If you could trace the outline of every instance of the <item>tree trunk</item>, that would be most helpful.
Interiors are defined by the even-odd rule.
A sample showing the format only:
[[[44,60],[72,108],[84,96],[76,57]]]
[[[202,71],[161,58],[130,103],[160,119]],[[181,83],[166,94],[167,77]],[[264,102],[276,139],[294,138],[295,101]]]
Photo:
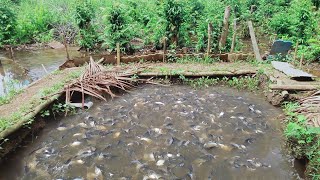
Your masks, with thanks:
[[[229,26],[229,22],[231,7],[229,6],[228,5],[225,9],[224,17],[223,26],[222,32],[219,44],[219,48],[221,49],[225,48],[228,34]]]

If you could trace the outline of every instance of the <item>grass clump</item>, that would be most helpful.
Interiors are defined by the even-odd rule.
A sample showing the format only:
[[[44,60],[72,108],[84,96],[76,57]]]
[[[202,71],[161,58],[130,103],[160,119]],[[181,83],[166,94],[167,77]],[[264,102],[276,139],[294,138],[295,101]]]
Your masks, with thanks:
[[[0,106],[6,104],[10,103],[11,100],[17,95],[23,92],[23,89],[16,88],[15,85],[18,82],[14,81],[9,81],[8,85],[7,89],[8,87],[8,93],[2,96],[0,96]]]
[[[320,179],[320,144],[319,140],[320,134],[320,128],[307,125],[307,119],[306,117],[295,112],[295,110],[299,107],[298,103],[289,102],[284,104],[284,110],[287,117],[285,121],[285,129],[284,133],[287,140],[287,145],[289,149],[295,158],[300,159],[307,159],[308,161],[307,167],[306,174],[310,179]]]

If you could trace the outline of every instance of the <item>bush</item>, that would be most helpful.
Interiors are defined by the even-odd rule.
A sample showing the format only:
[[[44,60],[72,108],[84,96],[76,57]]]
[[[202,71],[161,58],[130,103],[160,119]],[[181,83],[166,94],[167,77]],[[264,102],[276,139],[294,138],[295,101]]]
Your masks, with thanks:
[[[128,18],[123,10],[121,10],[125,8],[120,7],[120,5],[113,5],[110,13],[107,19],[108,26],[106,28],[104,36],[104,44],[108,46],[108,48],[113,49],[115,49],[116,45],[116,43],[119,43],[121,48],[122,48],[127,52],[132,51],[132,47],[130,45],[130,41],[133,37],[134,29],[128,22]]]
[[[11,44],[14,43],[15,31],[16,21],[16,17],[11,8],[4,4],[0,3],[1,7],[0,8],[0,46],[7,44]]]
[[[170,39],[170,43],[175,45],[176,47],[178,44],[178,37],[181,27],[182,23],[184,23],[185,22],[184,17],[186,13],[184,8],[183,4],[176,0],[167,0],[164,6],[164,16],[166,20],[166,37]]]
[[[54,17],[55,17],[53,13],[49,8],[44,2],[26,1],[22,1],[19,5],[18,11],[17,24],[17,33],[16,40],[20,43],[18,44],[29,43],[33,43],[38,42],[39,39],[43,39],[42,38],[38,36],[44,36],[44,34],[50,34],[50,30],[54,27],[51,25],[55,22]]]
[[[92,50],[97,42],[98,42],[98,36],[93,25],[92,26],[92,21],[95,17],[94,10],[93,6],[90,1],[86,0],[82,0],[84,1],[80,1],[76,7],[76,12],[75,16],[76,22],[80,30],[79,39],[79,44],[81,48]]]

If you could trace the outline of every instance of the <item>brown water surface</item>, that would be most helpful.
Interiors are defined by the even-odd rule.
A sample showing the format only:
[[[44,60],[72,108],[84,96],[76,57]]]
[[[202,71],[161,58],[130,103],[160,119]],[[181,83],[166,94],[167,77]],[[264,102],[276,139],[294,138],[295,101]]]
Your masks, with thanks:
[[[16,88],[21,88],[26,86],[32,82],[38,79],[55,70],[66,60],[66,54],[64,49],[43,49],[45,50],[25,51],[16,51],[14,56],[15,62],[13,62],[10,60],[8,52],[0,51],[0,96],[8,93],[9,90],[12,86]],[[70,52],[71,56],[76,56],[80,55],[76,48],[70,48]],[[46,68],[46,72],[42,66],[42,65]],[[29,72],[24,72],[26,68]]]
[[[269,179],[298,179],[298,174],[293,165],[293,159],[285,155],[279,122],[275,119],[282,111],[270,105],[261,97],[248,92],[239,92],[235,90],[221,87],[211,87],[199,90],[195,90],[187,86],[174,85],[170,87],[148,86],[134,90],[107,102],[95,102],[93,108],[87,111],[81,111],[72,116],[59,118],[51,122],[40,135],[27,145],[11,155],[5,161],[0,164],[0,179],[143,179]]]

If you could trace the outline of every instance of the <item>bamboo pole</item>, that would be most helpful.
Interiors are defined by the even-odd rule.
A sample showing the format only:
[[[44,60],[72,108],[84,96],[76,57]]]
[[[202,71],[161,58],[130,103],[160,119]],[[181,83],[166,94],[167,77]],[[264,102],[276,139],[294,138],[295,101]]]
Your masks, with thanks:
[[[248,21],[248,25],[250,33],[250,35],[252,43],[253,49],[255,56],[256,60],[261,62],[262,60],[259,50],[255,34],[253,26],[252,21]]]
[[[207,52],[207,56],[208,58],[211,52],[211,42],[212,36],[211,38],[212,30],[212,23],[209,23],[208,26],[208,37]]]
[[[226,43],[228,34],[229,26],[229,22],[231,7],[229,6],[228,5],[225,9],[223,24],[223,27],[220,40],[219,42],[219,46],[220,50],[224,48],[225,48]]]
[[[116,44],[117,58],[117,64],[119,67],[120,63],[120,44],[118,43]]]
[[[236,35],[237,27],[237,21],[238,20],[234,19],[233,27],[234,33],[233,31],[232,43],[230,52],[233,53],[235,48]]]

